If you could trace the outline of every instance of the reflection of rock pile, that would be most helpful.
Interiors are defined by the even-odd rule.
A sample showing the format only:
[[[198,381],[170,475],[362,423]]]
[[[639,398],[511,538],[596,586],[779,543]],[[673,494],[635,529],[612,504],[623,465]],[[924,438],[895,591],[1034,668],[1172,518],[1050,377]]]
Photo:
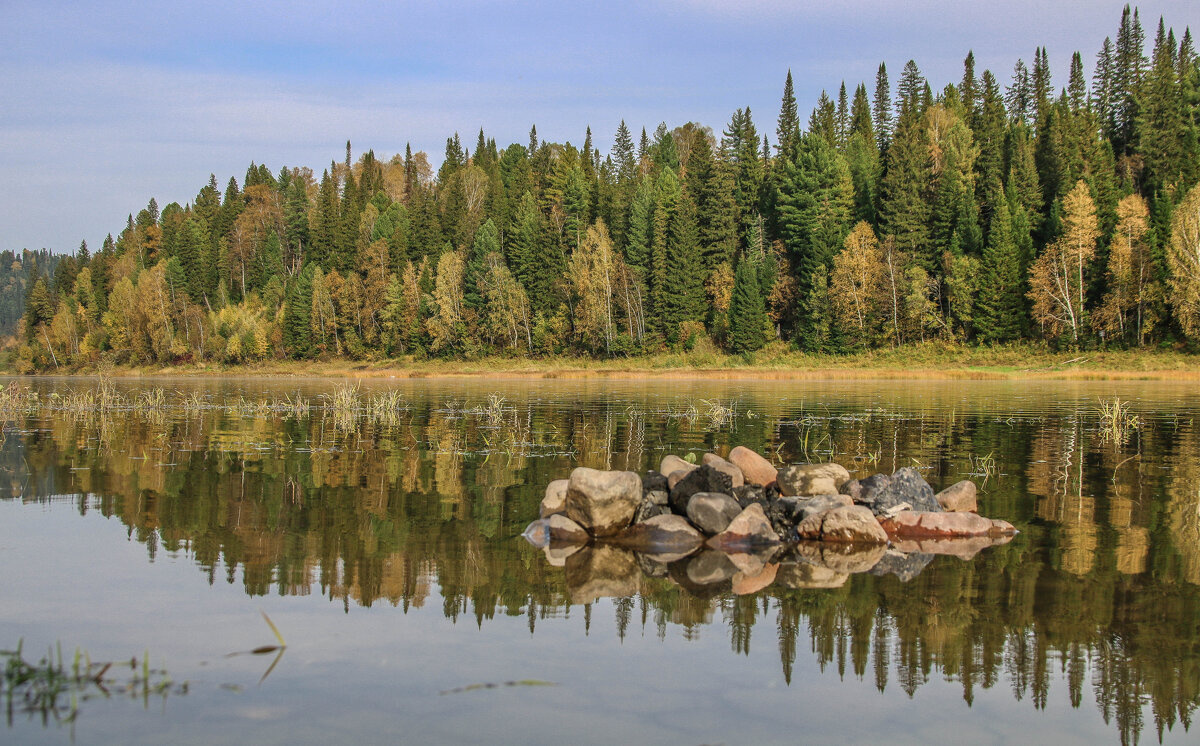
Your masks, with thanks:
[[[778,469],[757,453],[739,446],[725,458],[707,453],[699,466],[672,455],[664,458],[659,469],[641,477],[630,471],[603,471],[582,467],[548,485],[539,517],[524,533],[530,542],[544,547],[552,564],[566,566],[568,583],[577,600],[637,592],[637,566],[648,576],[668,576],[692,591],[750,593],[774,583],[792,587],[838,587],[854,572],[894,573],[905,581],[916,575],[935,553],[969,558],[986,546],[1007,541],[1015,531],[1011,524],[977,515],[974,483],[962,481],[937,494],[913,467],[852,481],[846,468],[834,463],[793,465]]]

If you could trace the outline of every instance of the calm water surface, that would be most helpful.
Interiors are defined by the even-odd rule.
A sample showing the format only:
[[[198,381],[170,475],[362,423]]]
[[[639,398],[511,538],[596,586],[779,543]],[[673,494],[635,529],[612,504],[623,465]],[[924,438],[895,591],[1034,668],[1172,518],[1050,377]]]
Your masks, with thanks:
[[[7,743],[638,743],[942,742],[1187,743],[1200,694],[1200,398],[1194,384],[1155,383],[456,381],[364,382],[354,412],[335,408],[336,381],[150,380],[116,384],[122,403],[111,409],[70,406],[97,389],[95,380],[17,381],[39,392],[38,405],[0,414],[0,649],[23,643],[27,660],[56,645],[107,662],[148,656],[166,693],[119,691],[131,668],[110,675],[109,695],[82,700],[71,724],[9,704],[0,740]],[[916,465],[937,489],[968,477],[981,483],[980,513],[1014,522],[1021,534],[970,559],[926,556],[897,573],[809,574],[781,569],[775,583],[752,595],[734,596],[727,585],[685,588],[645,561],[627,596],[581,602],[578,575],[520,539],[549,481],[578,466],[645,470],[667,453],[722,451],[737,444],[761,450],[782,463],[834,459],[859,476]],[[1120,436],[1105,431],[1097,406],[1117,396],[1139,419]],[[283,655],[246,652],[277,643],[259,611],[270,616],[288,643]],[[404,397],[401,409],[380,406],[389,391]]]

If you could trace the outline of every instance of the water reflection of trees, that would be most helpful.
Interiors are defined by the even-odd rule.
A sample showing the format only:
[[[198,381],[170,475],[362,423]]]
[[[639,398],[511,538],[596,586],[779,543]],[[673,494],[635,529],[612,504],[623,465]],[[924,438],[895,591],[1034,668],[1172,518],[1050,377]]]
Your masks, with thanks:
[[[666,452],[743,444],[777,453],[785,461],[833,457],[864,474],[916,463],[936,486],[973,474],[982,481],[981,512],[1011,520],[1023,530],[1016,540],[967,562],[944,557],[906,584],[894,576],[855,575],[836,588],[790,588],[780,582],[753,596],[696,596],[665,577],[642,577],[637,596],[614,600],[618,635],[638,628],[693,637],[726,629],[735,654],[763,644],[777,646],[786,681],[805,645],[821,667],[913,693],[934,674],[960,685],[966,702],[1003,681],[1018,699],[1044,709],[1052,682],[1065,682],[1073,706],[1091,699],[1127,742],[1136,741],[1148,714],[1156,730],[1188,725],[1200,697],[1200,438],[1192,421],[1151,422],[1123,443],[1100,438],[1093,413],[1085,409],[1048,416],[1002,416],[954,412],[812,411],[764,408],[716,429],[706,420],[613,402],[566,408],[530,402],[509,403],[487,414],[446,403],[414,404],[399,421],[360,420],[347,428],[316,411],[298,417],[221,410],[8,418],[0,459],[10,494],[32,500],[73,493],[79,509],[119,519],[152,556],[164,551],[190,556],[210,580],[241,584],[249,595],[321,593],[344,604],[418,606],[439,598],[448,617],[525,616],[531,630],[542,620],[581,612],[588,623],[594,607],[573,605],[566,575],[514,537],[536,513],[542,485],[580,464],[604,468],[647,468]],[[977,473],[983,455],[993,455],[994,470]]]

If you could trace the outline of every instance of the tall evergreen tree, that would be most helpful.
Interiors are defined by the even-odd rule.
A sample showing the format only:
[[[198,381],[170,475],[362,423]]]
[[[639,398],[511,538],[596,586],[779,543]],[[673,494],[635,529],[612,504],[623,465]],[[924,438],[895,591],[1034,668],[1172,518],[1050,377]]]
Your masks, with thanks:
[[[876,137],[881,150],[886,150],[890,143],[892,132],[892,102],[888,77],[885,63],[880,63],[877,73],[872,108]]]
[[[1025,311],[1023,273],[1017,244],[1013,236],[1012,223],[1006,201],[1000,198],[996,205],[987,241],[983,252],[979,287],[974,314],[974,321],[979,338],[988,342],[1007,342],[1017,339],[1023,331]]]
[[[769,323],[757,275],[755,262],[747,256],[743,256],[737,263],[729,310],[729,331],[730,349],[736,353],[752,352],[762,347],[765,341],[765,330]]]
[[[782,96],[781,108],[777,124],[777,153],[783,153],[787,152],[793,140],[799,136],[799,123],[796,100],[794,94],[792,74],[790,68],[787,73]]]

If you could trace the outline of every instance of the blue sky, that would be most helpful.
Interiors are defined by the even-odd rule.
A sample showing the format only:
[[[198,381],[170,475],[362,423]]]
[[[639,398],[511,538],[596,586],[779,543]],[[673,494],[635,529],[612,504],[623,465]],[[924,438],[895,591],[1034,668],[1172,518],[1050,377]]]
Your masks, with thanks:
[[[154,196],[160,204],[190,201],[214,172],[222,185],[254,162],[319,169],[344,155],[345,140],[386,158],[410,143],[439,162],[446,138],[457,130],[470,147],[480,127],[501,145],[525,141],[532,123],[543,139],[581,143],[590,124],[597,146],[606,152],[621,118],[634,130],[697,121],[719,132],[737,107],[751,106],[759,131],[773,135],[784,77],[791,68],[803,121],[822,90],[873,82],[879,61],[886,62],[894,85],[905,62],[912,58],[937,89],[958,78],[968,49],[1006,85],[1017,57],[1031,61],[1035,46],[1047,46],[1056,87],[1065,84],[1070,53],[1079,49],[1089,69],[1105,36],[1115,36],[1123,2],[945,2],[941,0],[811,2],[691,0],[502,3],[482,1],[419,3],[358,0],[347,2],[76,2],[0,0],[0,231],[0,249],[41,248],[72,252],[84,238],[94,249]],[[1168,0],[1138,5],[1150,41],[1160,15],[1181,34],[1186,25],[1200,32],[1200,3]]]

